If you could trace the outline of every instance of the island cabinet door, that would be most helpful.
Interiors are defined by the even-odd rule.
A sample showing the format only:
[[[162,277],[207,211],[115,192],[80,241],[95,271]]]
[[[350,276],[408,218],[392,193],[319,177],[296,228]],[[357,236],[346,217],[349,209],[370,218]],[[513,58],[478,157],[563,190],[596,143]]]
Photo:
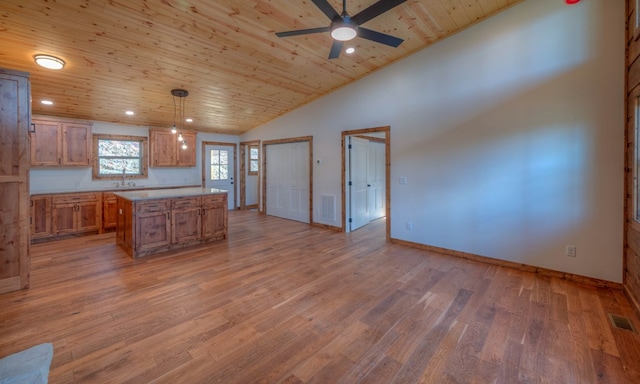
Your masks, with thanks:
[[[172,200],[172,218],[171,222],[172,226],[172,243],[186,243],[200,240],[201,230],[200,213],[201,211],[200,198],[184,198]]]
[[[171,231],[170,206],[168,201],[160,201],[156,202],[149,202],[137,203],[135,224],[136,230],[136,251],[139,252],[167,246],[171,244]]]
[[[226,195],[218,195],[205,198],[203,201],[203,205],[201,214],[202,224],[202,239],[219,238],[226,238],[227,218],[227,202]]]

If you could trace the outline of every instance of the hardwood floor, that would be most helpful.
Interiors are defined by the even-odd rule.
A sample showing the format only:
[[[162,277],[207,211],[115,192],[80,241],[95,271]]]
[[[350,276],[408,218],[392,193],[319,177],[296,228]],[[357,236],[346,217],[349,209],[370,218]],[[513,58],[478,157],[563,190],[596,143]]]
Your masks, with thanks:
[[[191,250],[133,260],[116,246],[113,233],[35,245],[32,249],[32,286],[29,290],[0,295],[0,357],[46,342],[55,345],[49,383],[507,383],[640,383],[640,336],[632,332],[611,327],[607,313],[630,317],[637,329],[640,324],[622,291],[593,287],[385,243],[383,219],[348,235],[242,210],[229,213],[229,240]]]

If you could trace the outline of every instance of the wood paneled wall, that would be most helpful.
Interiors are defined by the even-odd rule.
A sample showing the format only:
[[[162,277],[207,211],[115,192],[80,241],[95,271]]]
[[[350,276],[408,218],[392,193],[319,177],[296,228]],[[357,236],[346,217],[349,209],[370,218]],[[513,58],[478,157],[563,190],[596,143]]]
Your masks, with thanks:
[[[635,156],[637,143],[637,128],[639,120],[638,112],[640,107],[638,101],[640,93],[640,23],[636,14],[636,9],[640,0],[627,0],[627,40],[626,61],[627,69],[626,90],[627,94],[626,113],[625,146],[625,223],[624,268],[623,283],[626,294],[634,303],[636,311],[640,312],[640,224],[636,219],[634,199],[635,193],[635,177],[638,164]]]

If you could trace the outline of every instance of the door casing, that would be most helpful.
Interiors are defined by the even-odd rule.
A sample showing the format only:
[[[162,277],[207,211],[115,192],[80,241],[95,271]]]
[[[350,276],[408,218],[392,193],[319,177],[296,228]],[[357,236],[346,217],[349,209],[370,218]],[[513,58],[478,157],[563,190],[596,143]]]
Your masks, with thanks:
[[[386,217],[386,240],[390,241],[391,215],[391,197],[390,182],[391,178],[390,173],[391,166],[390,149],[390,126],[384,126],[380,127],[353,130],[343,131],[341,142],[342,146],[341,150],[342,156],[342,232],[346,232],[348,216],[346,202],[348,198],[348,193],[346,175],[346,170],[348,166],[346,156],[346,149],[348,144],[347,140],[348,136],[364,135],[376,132],[383,132],[385,144],[385,179],[386,199],[385,203]]]

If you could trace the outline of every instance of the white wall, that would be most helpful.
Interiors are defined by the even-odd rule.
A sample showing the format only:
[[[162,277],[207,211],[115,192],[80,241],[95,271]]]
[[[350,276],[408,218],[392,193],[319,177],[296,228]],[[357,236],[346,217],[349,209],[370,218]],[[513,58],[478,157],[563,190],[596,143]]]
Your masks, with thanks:
[[[624,77],[624,0],[589,0],[570,7],[560,0],[528,0],[412,56],[243,135],[242,140],[267,140],[308,135],[314,135],[314,159],[323,159],[322,165],[314,162],[314,217],[318,220],[321,194],[341,195],[340,131],[389,125],[391,129],[391,237],[399,239],[613,281],[622,281]],[[577,258],[565,257],[565,245],[577,245]],[[407,177],[408,185],[398,185],[398,177]],[[415,225],[412,231],[404,229],[408,220]],[[340,221],[325,224],[340,226]]]
[[[30,173],[30,194],[62,192],[88,191],[113,189],[114,180],[92,180],[92,168],[31,168]],[[197,167],[161,168],[149,167],[149,174],[147,179],[131,179],[137,186],[152,187],[164,187],[201,185],[202,173],[201,159],[202,141],[209,141],[238,143],[238,136],[206,133],[199,133],[197,135],[196,161]],[[129,126],[100,122],[93,122],[92,133],[139,136],[148,136],[149,127]]]

